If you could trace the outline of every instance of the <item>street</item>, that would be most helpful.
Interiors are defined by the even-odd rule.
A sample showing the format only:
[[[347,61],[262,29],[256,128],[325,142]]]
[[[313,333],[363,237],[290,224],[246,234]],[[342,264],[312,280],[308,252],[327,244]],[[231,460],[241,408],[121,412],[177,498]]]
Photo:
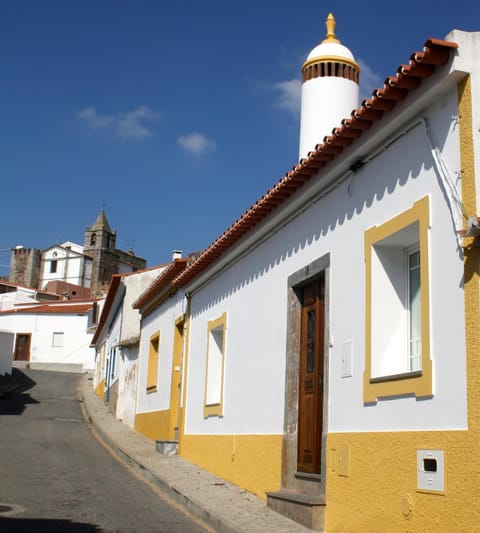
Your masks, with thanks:
[[[118,461],[94,438],[84,420],[76,393],[81,374],[14,369],[15,375],[21,382],[21,388],[0,400],[0,532],[4,532],[141,533],[199,533],[209,531],[176,506],[170,503]]]

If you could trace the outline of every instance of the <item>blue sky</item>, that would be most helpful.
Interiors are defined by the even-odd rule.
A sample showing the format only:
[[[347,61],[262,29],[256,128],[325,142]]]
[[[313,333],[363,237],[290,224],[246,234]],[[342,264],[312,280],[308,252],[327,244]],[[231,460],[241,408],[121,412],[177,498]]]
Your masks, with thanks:
[[[451,29],[480,32],[480,5],[470,0],[367,4],[354,1],[208,0],[149,1],[145,0],[16,1],[0,3],[0,164],[2,199],[0,250],[19,245],[43,249],[68,240],[82,244],[85,227],[92,224],[104,205],[110,225],[117,231],[117,248],[131,248],[151,265],[169,261],[173,248],[188,253],[204,249],[298,161],[298,107],[300,68],[308,52],[325,37],[325,18],[331,10],[337,19],[336,36],[351,49],[361,66],[361,93],[365,98],[431,37],[444,38]],[[8,274],[9,252],[0,252],[0,275]]]

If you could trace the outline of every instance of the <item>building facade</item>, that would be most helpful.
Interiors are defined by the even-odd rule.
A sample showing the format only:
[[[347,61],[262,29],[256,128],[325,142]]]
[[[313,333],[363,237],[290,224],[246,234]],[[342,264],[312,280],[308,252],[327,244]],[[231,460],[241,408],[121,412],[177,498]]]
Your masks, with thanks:
[[[270,507],[315,530],[334,532],[475,531],[480,518],[480,472],[472,465],[480,453],[479,396],[480,364],[479,220],[478,216],[480,123],[480,34],[453,30],[444,40],[429,39],[371,97],[356,105],[334,127],[328,122],[307,128],[302,160],[191,263],[166,270],[134,305],[142,314],[135,428],[156,440],[177,440],[181,456],[265,499]],[[333,78],[347,90],[358,83],[356,61],[335,36],[333,19],[328,17],[326,38],[304,64],[304,85],[317,78]],[[302,128],[310,108],[302,105]]]
[[[159,266],[127,274],[113,274],[92,342],[95,352],[95,369],[93,381],[96,392],[108,405],[114,416],[133,427],[135,423],[135,414],[137,387],[138,361],[138,355],[140,336],[140,316],[138,310],[133,308],[132,304],[152,281],[164,270],[165,266]]]
[[[104,211],[102,210],[93,225],[85,229],[84,246],[68,241],[43,250],[18,247],[12,250],[9,278],[10,282],[44,290],[57,291],[66,298],[73,299],[96,297],[100,297],[106,294],[112,274],[132,272],[146,267],[146,260],[135,255],[133,250],[126,252],[116,248],[116,232],[111,229]]]
[[[15,338],[11,360],[28,364],[30,368],[79,372],[94,370],[94,350],[89,346],[94,332],[90,329],[95,322],[96,301],[85,301],[69,302],[59,301],[55,302],[18,305],[14,308],[0,312],[0,329],[13,333]]]

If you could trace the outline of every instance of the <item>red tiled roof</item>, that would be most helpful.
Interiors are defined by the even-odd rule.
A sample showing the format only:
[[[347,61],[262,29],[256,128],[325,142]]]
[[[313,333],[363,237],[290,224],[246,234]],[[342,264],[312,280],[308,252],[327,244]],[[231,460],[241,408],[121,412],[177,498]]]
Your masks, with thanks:
[[[93,337],[91,343],[93,347],[98,340],[98,339],[109,314],[122,279],[130,276],[165,267],[167,263],[155,266],[154,266],[136,271],[118,274],[113,274],[111,277],[104,305]]]
[[[25,307],[24,306],[10,309],[0,312],[0,314],[72,314],[85,314],[93,307],[93,300],[88,303],[55,305],[47,304]]]
[[[386,112],[391,111],[399,101],[403,100],[421,84],[422,80],[431,76],[437,66],[445,65],[449,59],[451,50],[459,47],[456,43],[432,38],[425,41],[423,52],[414,52],[410,57],[409,63],[398,67],[396,75],[386,78],[383,88],[375,89],[371,98],[364,100],[359,108],[352,111],[351,118],[344,119],[339,127],[334,128],[331,135],[325,137],[321,143],[285,175],[220,236],[190,265],[173,280],[173,286],[183,287],[209,266],[283,202],[300,188],[347,147],[349,146],[376,122],[380,121]]]
[[[107,295],[105,301],[94,335],[91,341],[91,346],[95,345],[101,332],[104,325],[107,317],[113,304],[114,299],[122,278],[126,274],[113,274],[111,277],[109,286],[107,291]]]
[[[139,297],[131,306],[135,309],[140,309],[144,307],[156,298],[169,294],[168,289],[172,286],[171,282],[176,277],[185,269],[189,261],[189,258],[178,258],[173,261],[160,275]]]

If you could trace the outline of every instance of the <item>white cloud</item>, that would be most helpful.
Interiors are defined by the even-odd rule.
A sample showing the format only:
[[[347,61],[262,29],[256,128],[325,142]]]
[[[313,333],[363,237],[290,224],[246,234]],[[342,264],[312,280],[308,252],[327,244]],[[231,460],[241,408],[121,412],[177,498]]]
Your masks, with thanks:
[[[156,122],[161,117],[161,113],[145,106],[141,106],[131,111],[104,115],[97,113],[96,109],[92,107],[88,107],[78,112],[77,116],[88,124],[92,129],[104,129],[116,136],[125,139],[142,139],[153,135],[152,130],[148,123]]]
[[[197,132],[193,132],[189,134],[178,138],[178,144],[187,152],[199,155],[216,148],[216,144],[214,140],[210,139],[205,135]]]
[[[89,124],[92,128],[96,129],[100,129],[105,128],[109,126],[114,123],[115,117],[112,115],[98,115],[94,107],[88,107],[78,112],[77,111],[77,116]]]
[[[356,59],[361,69],[360,74],[360,97],[361,101],[372,96],[373,90],[380,87],[383,87],[383,80],[381,76],[370,68],[362,59]]]
[[[300,114],[301,92],[301,81],[298,79],[293,79],[291,80],[281,81],[274,84],[273,88],[277,93],[277,97],[274,103],[275,107],[286,110],[292,114],[296,118],[298,118]]]

